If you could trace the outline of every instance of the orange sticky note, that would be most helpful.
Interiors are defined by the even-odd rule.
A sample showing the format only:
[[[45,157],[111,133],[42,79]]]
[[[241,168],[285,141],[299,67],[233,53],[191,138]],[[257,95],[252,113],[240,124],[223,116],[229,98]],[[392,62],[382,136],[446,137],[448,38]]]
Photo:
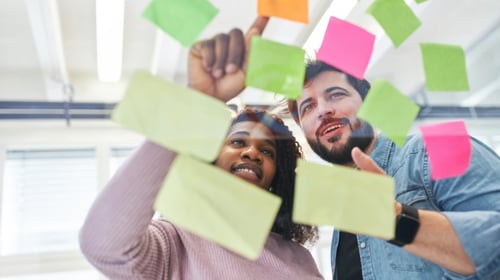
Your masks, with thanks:
[[[282,18],[307,24],[309,19],[308,16],[308,0],[258,0],[258,15],[272,17],[272,16]]]
[[[359,79],[364,79],[364,75],[373,51],[375,39],[375,35],[352,23],[333,17],[331,17],[320,48],[317,55],[318,59],[337,68],[346,72]]]
[[[471,157],[471,145],[470,138],[467,132],[464,121],[454,121],[450,122],[427,125],[423,125],[419,127],[422,134],[427,153],[429,158],[431,170],[431,178],[434,180],[459,176],[465,173],[469,166]]]

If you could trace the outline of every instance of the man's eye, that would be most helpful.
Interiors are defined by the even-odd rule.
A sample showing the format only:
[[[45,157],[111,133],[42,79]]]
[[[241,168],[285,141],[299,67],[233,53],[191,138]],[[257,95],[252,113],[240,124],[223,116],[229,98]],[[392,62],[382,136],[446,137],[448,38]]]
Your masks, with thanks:
[[[309,111],[313,108],[312,104],[309,104],[302,106],[300,114],[301,113],[303,115]]]
[[[343,92],[333,92],[335,93],[331,93],[329,96],[330,99],[335,99],[343,96],[346,94]]]

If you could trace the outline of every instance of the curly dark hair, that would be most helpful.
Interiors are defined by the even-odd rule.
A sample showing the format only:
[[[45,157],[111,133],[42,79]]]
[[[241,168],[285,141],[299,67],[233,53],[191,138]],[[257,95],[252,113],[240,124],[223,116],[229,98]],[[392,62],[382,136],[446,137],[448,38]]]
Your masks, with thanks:
[[[292,214],[295,186],[295,171],[297,164],[297,159],[302,157],[302,149],[290,130],[278,116],[259,109],[247,108],[238,113],[234,119],[232,124],[247,121],[259,122],[263,124],[271,130],[276,142],[277,155],[276,158],[276,172],[271,185],[271,192],[282,198],[282,202],[276,219],[275,220],[271,231],[280,235],[286,240],[290,240],[302,244],[308,242],[312,243],[316,241],[318,237],[318,228],[313,226],[297,224],[292,221]]]
[[[365,79],[361,80],[333,66],[318,60],[311,59],[306,62],[306,70],[304,82],[304,87],[308,87],[308,82],[312,80],[316,77],[323,72],[328,71],[332,71],[341,73],[345,74],[349,83],[360,95],[363,101],[364,100],[371,86],[369,82]],[[288,100],[288,106],[289,112],[298,124],[298,115],[297,104],[296,100]]]

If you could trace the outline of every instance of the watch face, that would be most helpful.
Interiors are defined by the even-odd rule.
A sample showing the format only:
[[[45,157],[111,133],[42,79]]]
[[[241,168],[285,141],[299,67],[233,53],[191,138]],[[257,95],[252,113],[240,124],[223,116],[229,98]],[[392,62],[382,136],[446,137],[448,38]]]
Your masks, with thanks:
[[[400,216],[397,223],[397,227],[396,238],[400,241],[405,244],[411,243],[415,237],[418,230],[420,224],[418,220],[413,217],[402,215],[404,216]]]

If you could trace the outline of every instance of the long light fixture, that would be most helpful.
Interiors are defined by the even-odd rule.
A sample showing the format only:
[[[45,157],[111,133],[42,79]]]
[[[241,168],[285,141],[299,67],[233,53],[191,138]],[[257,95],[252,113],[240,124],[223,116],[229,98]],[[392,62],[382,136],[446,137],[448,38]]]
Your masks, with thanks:
[[[97,63],[98,77],[101,82],[116,82],[121,79],[122,65],[123,41],[124,19],[124,0],[96,0],[96,19]]]
[[[69,84],[69,80],[65,60],[62,36],[60,26],[58,6],[56,0],[25,0],[36,49],[42,71],[45,84],[45,90],[48,101],[60,101],[66,98],[62,85]]]

